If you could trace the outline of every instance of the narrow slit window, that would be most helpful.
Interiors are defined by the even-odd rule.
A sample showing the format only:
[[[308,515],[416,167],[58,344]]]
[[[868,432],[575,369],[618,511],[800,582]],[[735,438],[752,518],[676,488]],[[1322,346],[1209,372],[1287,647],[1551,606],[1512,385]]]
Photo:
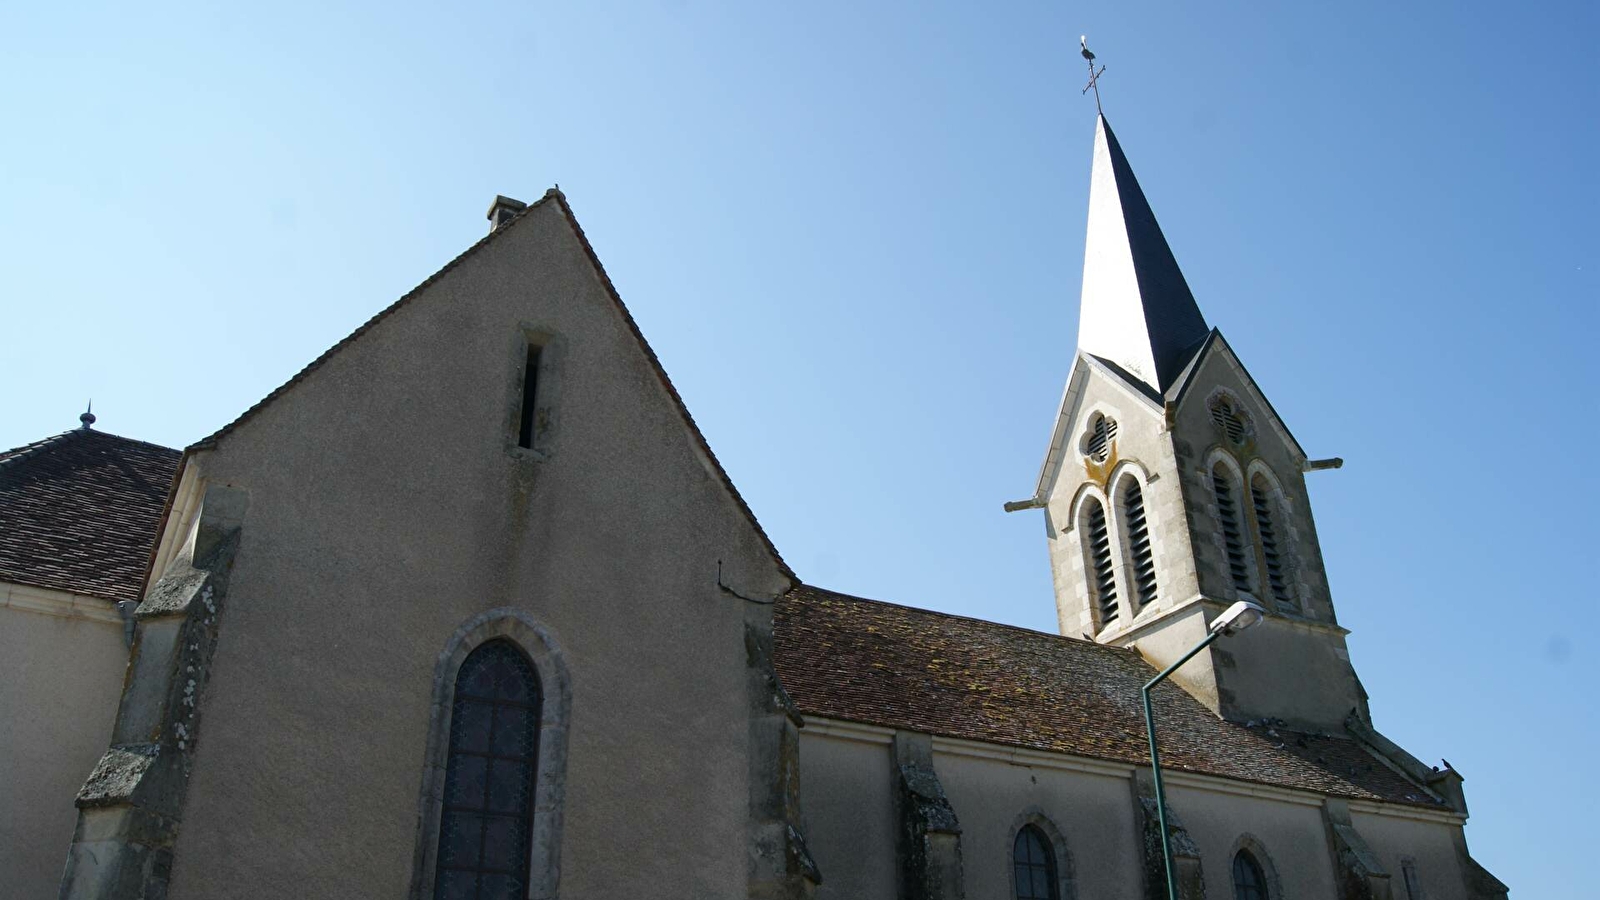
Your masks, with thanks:
[[[1124,520],[1126,529],[1126,541],[1130,558],[1133,590],[1137,606],[1141,608],[1155,600],[1157,595],[1157,579],[1142,491],[1138,481],[1130,477],[1125,482],[1123,497]]]
[[[1246,558],[1238,504],[1231,475],[1223,465],[1219,464],[1212,471],[1213,488],[1216,499],[1230,576],[1236,589],[1246,591],[1253,590]]]
[[[1111,540],[1104,508],[1098,500],[1090,499],[1088,503],[1085,521],[1087,548],[1092,571],[1090,579],[1093,596],[1099,616],[1099,625],[1103,627],[1116,619],[1118,612],[1115,578],[1111,552]]]
[[[537,422],[538,378],[542,347],[529,343],[526,349],[525,369],[522,388],[518,439],[518,447],[533,449]]]
[[[1251,493],[1269,589],[1274,599],[1283,603],[1292,603],[1287,567],[1275,507],[1270,489],[1260,476],[1252,480]]]

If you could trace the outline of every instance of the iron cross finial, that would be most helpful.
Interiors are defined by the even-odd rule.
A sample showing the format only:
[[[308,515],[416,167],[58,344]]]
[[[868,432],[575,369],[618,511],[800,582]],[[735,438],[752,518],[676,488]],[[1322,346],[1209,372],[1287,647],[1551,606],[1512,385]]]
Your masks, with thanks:
[[[1091,89],[1095,92],[1097,112],[1103,115],[1098,88],[1098,80],[1105,70],[1105,66],[1101,65],[1097,72],[1095,65],[1095,54],[1087,48],[1086,36],[1080,35],[1081,54],[1087,63],[1089,74],[1089,81],[1081,93],[1088,93]]]

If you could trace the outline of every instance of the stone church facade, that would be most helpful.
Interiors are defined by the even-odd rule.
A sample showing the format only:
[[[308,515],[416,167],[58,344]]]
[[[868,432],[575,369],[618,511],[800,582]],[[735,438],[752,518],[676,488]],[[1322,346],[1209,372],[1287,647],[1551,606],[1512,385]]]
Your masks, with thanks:
[[[0,787],[0,897],[110,900],[324,896],[387,898],[593,898],[628,895],[698,898],[1155,898],[1167,893],[1138,689],[1197,641],[1227,605],[1245,599],[1266,611],[1260,625],[1214,644],[1153,692],[1167,786],[1167,832],[1184,898],[1496,898],[1508,891],[1467,853],[1461,776],[1420,762],[1374,729],[1325,580],[1303,476],[1328,462],[1309,460],[1219,332],[1206,325],[1109,125],[1099,120],[1078,352],[1033,496],[1007,508],[1040,511],[1049,543],[1061,634],[1047,634],[831,592],[802,582],[783,560],[712,453],[557,190],[530,206],[497,197],[488,235],[224,428],[179,453],[83,427],[0,455],[0,711],[7,768]]]

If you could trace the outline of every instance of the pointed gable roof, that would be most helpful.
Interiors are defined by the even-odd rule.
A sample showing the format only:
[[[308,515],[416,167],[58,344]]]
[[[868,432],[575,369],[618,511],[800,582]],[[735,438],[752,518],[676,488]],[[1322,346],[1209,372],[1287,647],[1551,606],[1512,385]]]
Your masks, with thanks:
[[[1157,221],[1107,120],[1102,116],[1098,119],[1094,150],[1078,338],[1078,349],[1112,363],[1163,394],[1176,380],[1209,330]]]
[[[116,601],[138,599],[159,519],[181,454],[176,450],[103,432],[81,428],[0,453],[0,581],[64,591]]]
[[[541,197],[491,231],[395,302],[381,310],[235,419],[217,431],[186,448],[185,455],[212,448],[261,410],[295,387],[335,355],[420,294],[447,273],[476,255],[480,250],[548,204],[554,204],[578,240],[588,262],[618,314],[646,357],[688,430],[695,444],[739,510],[747,520],[783,575],[797,585],[800,580],[783,558],[716,456],[641,330],[624,303],[573,212],[565,196],[558,188],[552,187]]]

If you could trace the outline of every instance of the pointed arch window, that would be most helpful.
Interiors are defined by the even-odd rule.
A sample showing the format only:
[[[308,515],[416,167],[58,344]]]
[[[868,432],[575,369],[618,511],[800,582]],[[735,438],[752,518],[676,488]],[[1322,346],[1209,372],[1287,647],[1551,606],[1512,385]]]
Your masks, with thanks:
[[[1157,580],[1146,511],[1140,484],[1136,478],[1129,476],[1124,479],[1121,493],[1122,521],[1131,574],[1130,581],[1137,608],[1141,608],[1157,599]]]
[[[434,893],[435,900],[485,900],[527,896],[540,717],[542,700],[538,675],[524,654],[508,640],[491,640],[474,649],[460,666],[452,707]]]
[[[1268,588],[1273,598],[1280,603],[1293,604],[1286,540],[1281,528],[1285,527],[1281,519],[1273,488],[1264,476],[1258,473],[1251,480],[1251,495]]]
[[[1248,850],[1241,849],[1234,857],[1232,871],[1235,900],[1268,900],[1267,882],[1260,864]]]
[[[1212,468],[1212,482],[1230,578],[1235,588],[1242,591],[1253,591],[1251,576],[1247,559],[1236,482],[1231,471],[1221,462],[1217,462]]]
[[[1023,826],[1017,833],[1013,849],[1014,879],[1014,895],[1017,900],[1060,900],[1054,849],[1043,831],[1033,824]]]
[[[1098,627],[1104,627],[1117,618],[1118,610],[1115,574],[1111,549],[1111,540],[1105,508],[1097,498],[1089,498],[1086,503],[1082,522],[1086,554],[1088,558],[1091,595],[1098,617]]]

